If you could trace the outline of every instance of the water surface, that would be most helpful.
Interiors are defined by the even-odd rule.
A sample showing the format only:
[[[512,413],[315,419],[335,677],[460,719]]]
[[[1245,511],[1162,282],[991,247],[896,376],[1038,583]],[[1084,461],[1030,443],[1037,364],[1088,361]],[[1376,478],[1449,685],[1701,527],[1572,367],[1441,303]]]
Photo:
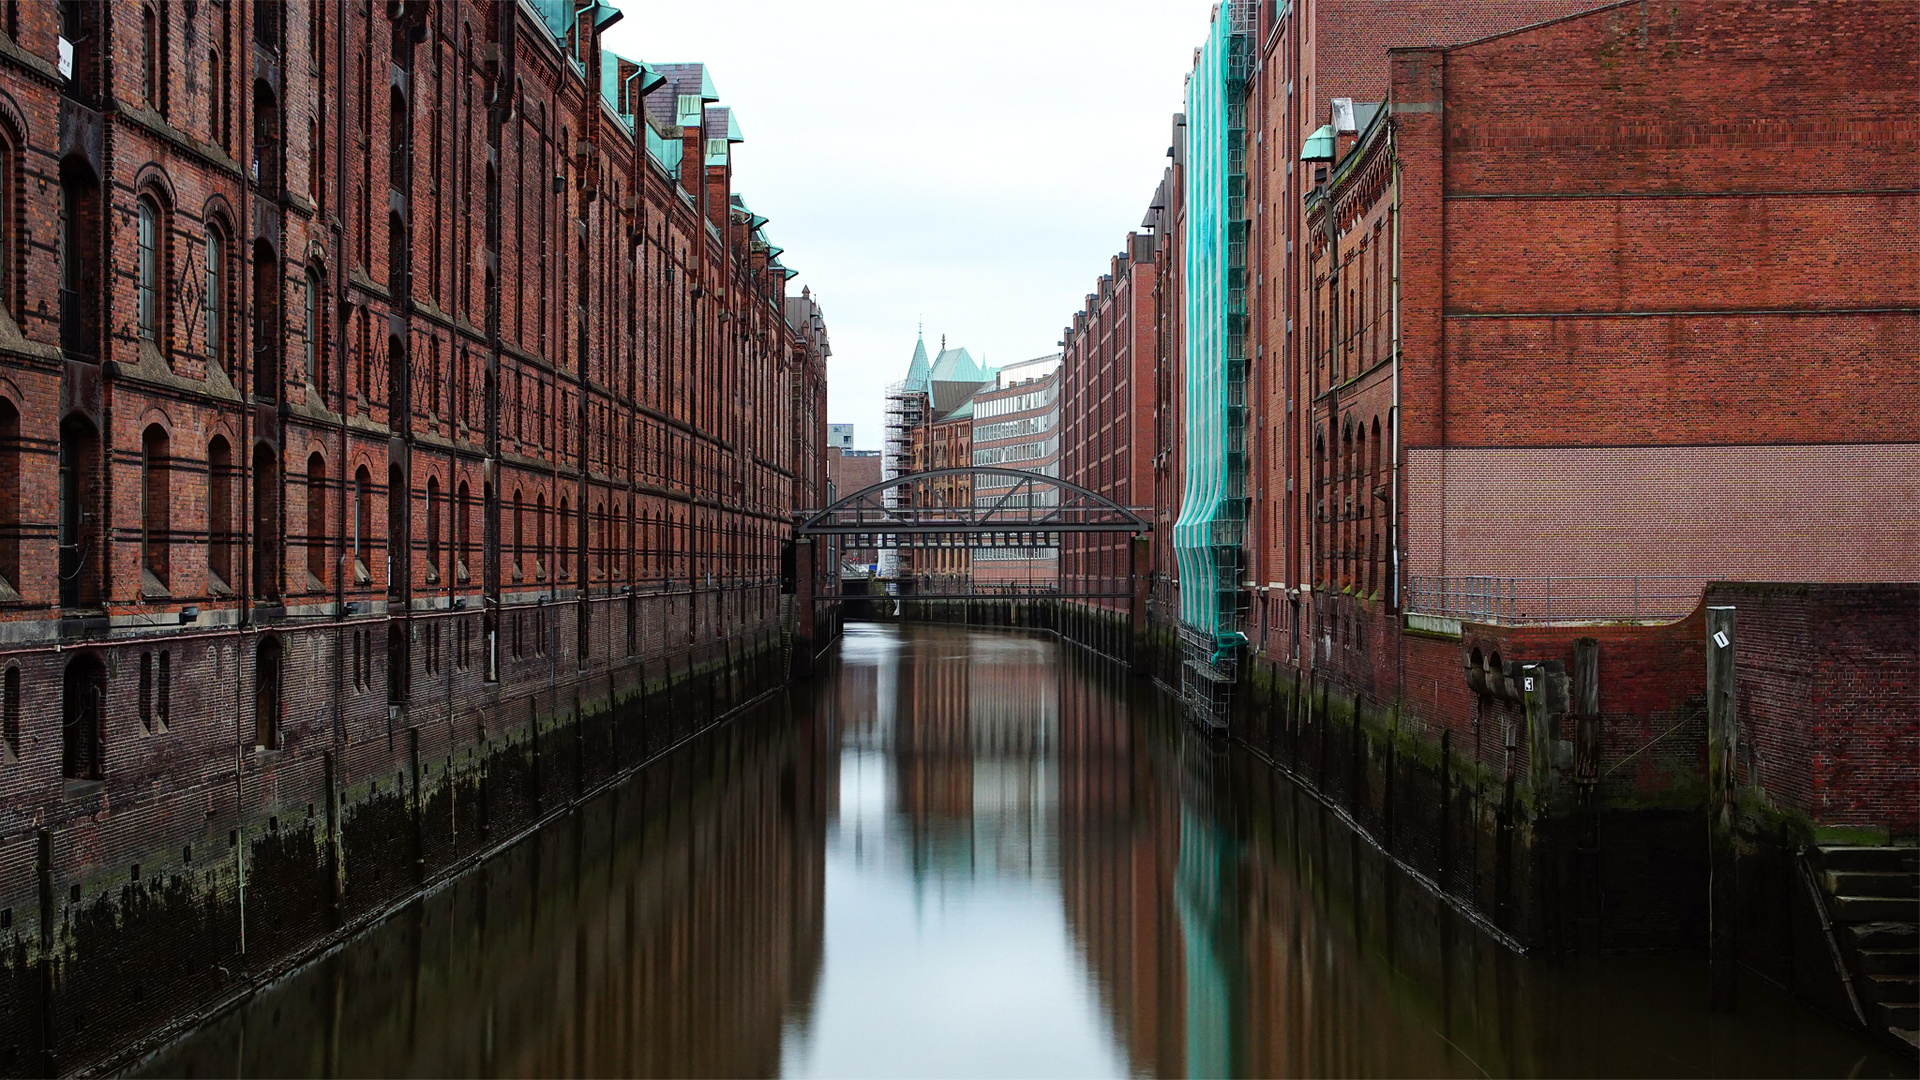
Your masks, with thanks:
[[[925,1076],[1292,1075],[1910,1075],[1915,1068],[1756,981],[1743,986],[1739,1012],[1710,1013],[1705,965],[1697,956],[1610,957],[1562,965],[1509,954],[1401,874],[1306,795],[1250,757],[1193,734],[1155,692],[1046,638],[998,631],[854,624],[835,661],[816,681],[703,737],[146,1062],[153,1074],[262,1076],[669,1075]]]

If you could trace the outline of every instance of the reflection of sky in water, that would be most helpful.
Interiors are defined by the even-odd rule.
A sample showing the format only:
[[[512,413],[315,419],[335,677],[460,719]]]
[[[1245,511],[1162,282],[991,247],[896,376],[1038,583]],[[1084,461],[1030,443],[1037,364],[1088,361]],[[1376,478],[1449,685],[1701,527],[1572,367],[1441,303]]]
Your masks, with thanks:
[[[905,645],[879,628],[852,627],[843,651],[844,673],[877,664],[876,679],[850,682],[875,688],[871,701],[843,698],[839,810],[827,833],[824,965],[808,1030],[790,1029],[783,1048],[783,1069],[793,1075],[1078,1076],[1124,1074],[1128,1069],[1062,919],[1058,879],[1058,789],[1052,757],[1057,741],[1057,678],[1050,642],[1002,635],[930,634]]]
[[[854,627],[822,678],[697,740],[194,1032],[142,1067],[157,1075],[765,1075],[843,1076],[1256,1075],[1912,1075],[1912,1058],[1884,1054],[1757,980],[1743,982],[1738,1013],[1709,1013],[1706,964],[1695,954],[1618,957],[1564,964],[1513,956],[1391,868],[1308,795],[1233,747],[1196,735],[1164,699],[1044,638],[958,627]]]

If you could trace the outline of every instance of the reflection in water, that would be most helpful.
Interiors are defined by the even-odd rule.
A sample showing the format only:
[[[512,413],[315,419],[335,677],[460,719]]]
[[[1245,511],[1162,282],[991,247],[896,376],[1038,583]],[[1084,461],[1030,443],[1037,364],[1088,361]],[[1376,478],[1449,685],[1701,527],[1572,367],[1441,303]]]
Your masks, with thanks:
[[[1705,964],[1692,957],[1613,958],[1560,966],[1508,954],[1400,874],[1316,802],[1246,755],[1193,734],[1157,695],[1042,638],[941,627],[852,626],[837,664],[810,687],[700,740],[161,1054],[148,1067],[163,1074],[316,1075],[1094,1075],[1911,1074],[1913,1063],[1884,1055],[1760,985],[1745,986],[1739,1014],[1708,1014]]]

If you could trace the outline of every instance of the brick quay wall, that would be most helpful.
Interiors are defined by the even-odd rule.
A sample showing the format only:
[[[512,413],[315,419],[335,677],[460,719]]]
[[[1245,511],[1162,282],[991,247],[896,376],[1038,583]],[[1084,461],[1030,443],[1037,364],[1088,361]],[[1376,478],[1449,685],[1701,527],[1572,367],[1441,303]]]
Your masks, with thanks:
[[[795,561],[791,512],[824,503],[826,322],[732,182],[735,123],[704,64],[642,64],[601,47],[603,7],[554,2],[193,5],[117,2],[16,5],[0,28],[0,1076],[98,1068],[350,932],[772,688],[834,635],[833,611],[805,603],[836,559]]]

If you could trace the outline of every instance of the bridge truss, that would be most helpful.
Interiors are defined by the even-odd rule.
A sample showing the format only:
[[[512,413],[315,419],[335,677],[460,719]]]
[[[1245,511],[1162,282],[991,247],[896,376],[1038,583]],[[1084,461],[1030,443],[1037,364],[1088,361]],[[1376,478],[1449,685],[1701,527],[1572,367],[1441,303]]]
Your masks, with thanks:
[[[1140,535],[1152,531],[1151,523],[1141,513],[1075,483],[1041,473],[993,466],[962,466],[907,474],[854,491],[825,508],[796,514],[796,534],[800,537],[834,537],[851,549],[891,550],[932,548],[1023,549],[1058,547],[1062,535],[1098,533]],[[986,602],[1042,596],[1065,599],[1126,599],[1132,595],[1130,581],[1108,591],[977,583],[952,593],[914,593],[916,598]],[[933,482],[968,477],[970,498],[962,505],[931,505],[938,490]],[[909,488],[912,497],[892,500],[902,505],[887,505],[889,493]],[[992,478],[993,484],[981,485],[981,478]]]

